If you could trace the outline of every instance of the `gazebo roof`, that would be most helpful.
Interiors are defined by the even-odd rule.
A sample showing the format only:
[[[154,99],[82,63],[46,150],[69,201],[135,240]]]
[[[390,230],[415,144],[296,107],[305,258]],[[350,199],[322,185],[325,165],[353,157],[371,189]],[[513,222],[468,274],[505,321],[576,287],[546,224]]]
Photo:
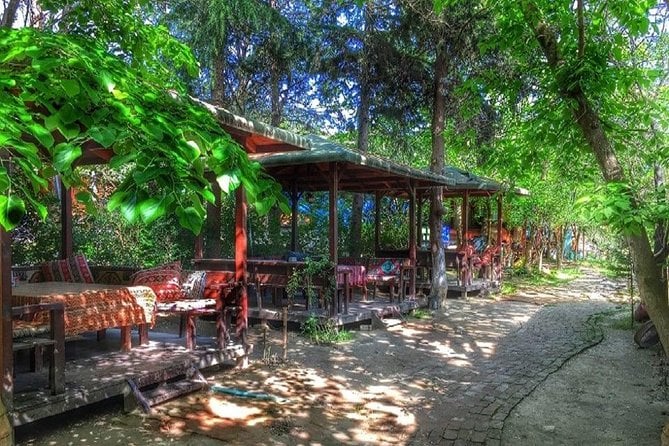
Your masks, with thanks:
[[[507,185],[485,177],[480,176],[459,168],[451,166],[446,166],[443,171],[444,175],[453,180],[455,184],[444,191],[444,196],[450,197],[461,195],[464,191],[468,191],[471,196],[488,196],[498,192],[512,192],[518,195],[530,195],[527,190],[520,188],[512,188]]]
[[[403,165],[375,156],[354,151],[315,135],[307,136],[309,150],[272,154],[251,155],[252,158],[260,162],[269,174],[285,187],[296,184],[300,191],[324,191],[330,188],[330,172],[334,164],[339,172],[339,190],[363,193],[371,193],[379,191],[385,191],[394,193],[406,191],[412,181],[417,189],[439,186],[451,187],[456,183],[445,176]]]
[[[307,138],[287,130],[281,129],[262,122],[249,119],[233,113],[226,109],[191,97],[191,99],[209,110],[216,118],[224,130],[250,154],[273,153],[309,149],[309,142]]]

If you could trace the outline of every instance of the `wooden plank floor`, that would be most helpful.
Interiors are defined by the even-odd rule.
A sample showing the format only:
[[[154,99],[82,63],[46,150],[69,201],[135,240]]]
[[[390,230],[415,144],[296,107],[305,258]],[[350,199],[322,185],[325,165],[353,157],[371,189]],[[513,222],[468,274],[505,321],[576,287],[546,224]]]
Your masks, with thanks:
[[[139,346],[137,333],[133,331],[133,349],[129,352],[120,352],[120,329],[108,329],[106,339],[98,341],[94,332],[66,342],[66,389],[63,394],[50,395],[48,388],[48,363],[41,372],[30,373],[28,365],[29,355],[16,355],[14,405],[11,421],[17,426],[122,395],[129,377],[140,383],[140,387],[147,386],[184,375],[194,366],[199,369],[223,365],[232,365],[243,352],[241,345],[232,345],[221,351],[214,349],[215,341],[214,324],[206,321],[198,321],[198,348],[192,352],[185,349],[185,338],[178,337],[178,318],[159,319],[156,327],[149,332],[149,345]]]

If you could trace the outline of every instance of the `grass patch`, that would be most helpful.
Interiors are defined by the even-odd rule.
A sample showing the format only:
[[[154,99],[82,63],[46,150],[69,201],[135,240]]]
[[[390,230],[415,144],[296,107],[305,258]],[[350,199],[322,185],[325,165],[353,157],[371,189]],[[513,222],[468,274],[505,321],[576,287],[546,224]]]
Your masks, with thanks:
[[[329,345],[342,343],[350,341],[354,339],[354,334],[350,331],[339,328],[333,320],[321,320],[315,316],[311,315],[301,326],[301,333],[313,342],[317,344],[322,344]]]
[[[433,316],[432,312],[424,308],[415,308],[417,309],[413,309],[410,313],[410,317],[417,319],[431,319]]]
[[[604,276],[609,279],[628,278],[630,273],[630,266],[603,259],[589,259],[582,262],[583,265],[594,269]]]
[[[535,270],[528,271],[524,268],[514,268],[507,279],[502,284],[501,291],[502,295],[510,295],[516,293],[520,288],[527,287],[533,287],[554,286],[567,283],[581,276],[581,270],[577,267],[566,267],[560,270],[552,270],[548,273]]]
[[[620,330],[631,330],[636,328],[640,325],[634,321],[632,313],[629,307],[621,307],[606,313],[604,321],[604,325],[613,329]]]

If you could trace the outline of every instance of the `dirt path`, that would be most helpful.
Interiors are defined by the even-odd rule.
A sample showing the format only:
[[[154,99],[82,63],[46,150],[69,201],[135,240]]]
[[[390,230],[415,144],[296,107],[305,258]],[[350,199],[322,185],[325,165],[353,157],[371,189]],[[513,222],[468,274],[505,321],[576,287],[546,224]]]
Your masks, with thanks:
[[[666,404],[653,367],[658,363],[656,352],[635,350],[631,331],[617,330],[615,321],[629,310],[615,307],[624,287],[591,273],[567,285],[546,290],[521,290],[512,302],[476,298],[449,301],[447,307],[429,320],[412,319],[383,331],[357,332],[354,341],[335,347],[313,345],[292,332],[288,363],[273,360],[279,352],[279,333],[272,333],[272,342],[264,350],[260,344],[259,333],[254,331],[257,359],[249,370],[219,372],[209,377],[210,382],[229,388],[269,394],[275,399],[240,398],[223,394],[202,392],[164,404],[151,418],[105,409],[62,425],[63,419],[21,432],[18,443],[39,445],[82,444],[167,444],[190,445],[230,444],[243,445],[336,445],[589,444],[657,444]],[[263,350],[270,360],[261,361]]]

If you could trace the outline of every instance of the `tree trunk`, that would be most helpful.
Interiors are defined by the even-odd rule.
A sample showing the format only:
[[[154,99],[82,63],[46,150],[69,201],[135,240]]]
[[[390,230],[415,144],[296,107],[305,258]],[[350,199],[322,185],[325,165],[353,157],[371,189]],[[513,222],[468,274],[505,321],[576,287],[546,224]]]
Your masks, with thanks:
[[[0,27],[11,28],[16,18],[17,12],[21,2],[21,0],[9,0],[7,5],[1,18]]]
[[[664,262],[669,254],[669,249],[668,228],[669,222],[664,219],[656,223],[654,234],[654,253],[655,257],[658,262]],[[665,189],[666,185],[664,168],[659,163],[654,166],[654,183],[656,192],[658,195],[658,205],[667,205],[667,193]]]
[[[666,284],[662,278],[660,267],[654,258],[647,232],[642,224],[634,228],[628,228],[632,234],[625,236],[636,267],[635,272],[641,298],[645,303],[649,314],[657,329],[665,354],[669,354],[669,306]],[[557,85],[561,95],[571,108],[573,117],[589,147],[597,161],[605,181],[625,183],[624,173],[611,143],[602,126],[599,115],[592,107],[579,83]],[[533,1],[525,0],[522,4],[524,18],[531,28],[545,55],[549,66],[554,73],[564,64],[559,49],[559,43],[556,29],[544,22],[540,10]],[[631,200],[632,206],[636,206],[636,202]]]
[[[434,309],[442,308],[445,304],[448,288],[445,265],[445,254],[441,236],[445,211],[443,204],[443,192],[441,188],[431,188],[431,202],[429,222],[430,226],[430,247],[432,258],[432,284],[431,291],[428,301],[429,308]],[[431,171],[442,174],[445,162],[444,147],[444,131],[446,92],[445,78],[447,71],[447,61],[445,51],[445,44],[442,40],[438,46],[435,63],[435,69],[433,111],[431,127],[432,133],[432,140]]]
[[[373,0],[364,3],[364,25],[362,42],[363,46],[361,53],[359,82],[360,94],[357,116],[357,150],[362,153],[367,153],[369,148],[369,113],[371,98],[369,56],[368,52],[370,51],[368,39],[373,26],[373,19],[372,14],[373,4]],[[364,197],[362,194],[354,194],[353,198],[349,240],[349,252],[352,257],[359,257],[361,253],[362,213]]]
[[[564,244],[565,228],[566,227],[560,226],[556,229],[556,260],[557,266],[556,266],[558,270],[562,269],[563,265]]]

